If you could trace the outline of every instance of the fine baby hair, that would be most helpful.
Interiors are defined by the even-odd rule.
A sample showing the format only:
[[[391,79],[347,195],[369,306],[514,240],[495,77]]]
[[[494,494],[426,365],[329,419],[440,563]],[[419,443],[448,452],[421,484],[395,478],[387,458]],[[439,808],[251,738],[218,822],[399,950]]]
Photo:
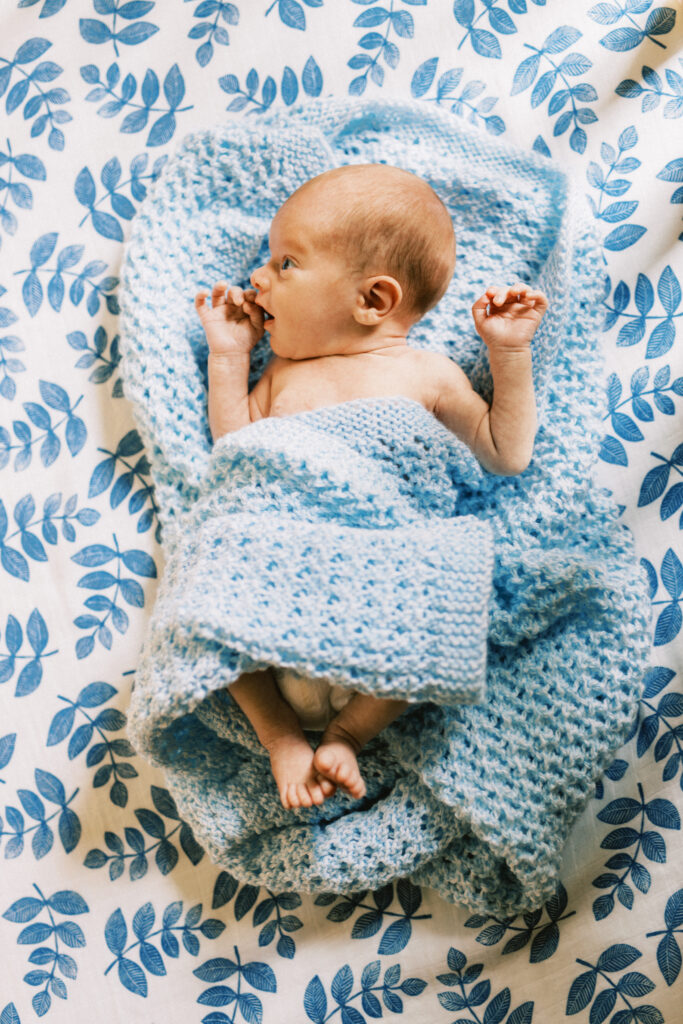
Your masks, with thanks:
[[[355,274],[389,273],[397,279],[403,290],[403,312],[409,312],[417,321],[443,297],[451,281],[455,264],[456,246],[452,220],[447,208],[431,186],[416,174],[394,166],[377,163],[344,166],[332,169],[310,179],[297,189],[286,201],[315,203],[320,220],[318,243],[346,257]],[[326,201],[331,194],[340,199],[331,209]]]

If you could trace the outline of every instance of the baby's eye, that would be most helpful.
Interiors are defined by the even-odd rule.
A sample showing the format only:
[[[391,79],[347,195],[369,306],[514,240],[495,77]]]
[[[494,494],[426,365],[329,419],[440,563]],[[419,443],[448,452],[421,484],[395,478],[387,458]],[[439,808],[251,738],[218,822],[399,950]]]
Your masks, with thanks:
[[[284,256],[281,262],[280,269],[283,270],[289,269],[288,268],[287,264],[291,265],[292,261],[291,261],[290,257]]]

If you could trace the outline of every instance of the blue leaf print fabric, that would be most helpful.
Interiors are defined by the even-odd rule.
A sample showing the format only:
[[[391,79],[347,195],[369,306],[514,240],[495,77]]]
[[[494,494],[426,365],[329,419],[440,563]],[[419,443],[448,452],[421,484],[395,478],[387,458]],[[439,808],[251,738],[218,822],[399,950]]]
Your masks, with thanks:
[[[554,0],[175,0],[7,0],[0,13],[0,938],[0,1024],[22,1024],[43,1017],[57,1024],[84,1024],[94,1018],[174,1024],[244,1022],[428,1022],[670,1024],[680,1021],[683,936],[683,499],[682,218],[683,10],[674,0],[582,0],[570,5]],[[131,683],[161,570],[157,507],[146,453],[128,409],[119,378],[118,293],[122,250],[135,212],[184,134],[230,119],[240,122],[314,97],[409,96],[447,109],[481,130],[557,160],[580,181],[601,235],[607,273],[604,297],[605,417],[598,484],[611,490],[634,537],[652,603],[652,654],[638,717],[567,842],[558,890],[543,905],[517,917],[496,919],[448,903],[405,880],[351,895],[281,893],[245,884],[212,865],[175,806],[162,775],[139,758],[125,735]]]

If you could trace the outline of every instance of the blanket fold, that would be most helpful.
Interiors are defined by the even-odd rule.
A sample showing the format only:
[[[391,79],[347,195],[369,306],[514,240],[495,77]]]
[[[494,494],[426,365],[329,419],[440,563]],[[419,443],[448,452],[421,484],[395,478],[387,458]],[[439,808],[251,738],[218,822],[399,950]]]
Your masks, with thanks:
[[[181,537],[167,569],[176,582],[165,616],[177,640],[187,643],[196,637],[222,644],[222,663],[239,676],[249,657],[253,662],[279,666],[378,696],[454,704],[483,700],[493,549],[491,526],[474,516],[454,516],[456,494],[444,464],[424,455],[428,437],[440,435],[444,451],[461,444],[417,403],[402,399],[348,402],[336,412],[348,420],[349,411],[365,419],[381,457],[358,448],[350,439],[315,428],[316,419],[305,414],[287,418],[286,426],[273,417],[219,439],[202,496],[183,519]],[[396,409],[407,408],[406,425],[396,422]],[[421,419],[426,438],[416,433]]]
[[[257,125],[232,122],[189,136],[163,169],[134,220],[122,271],[121,363],[124,383],[154,474],[165,561],[136,674],[127,729],[138,752],[163,769],[181,814],[214,861],[243,881],[280,890],[354,892],[404,875],[478,911],[507,915],[539,906],[554,892],[566,835],[634,721],[649,651],[650,613],[646,582],[610,494],[593,482],[605,402],[598,340],[603,257],[582,195],[556,164],[473,130],[448,112],[421,102],[326,100],[268,112]],[[281,203],[305,180],[332,165],[384,161],[417,173],[433,186],[452,214],[458,243],[458,268],[446,296],[411,332],[408,343],[456,358],[484,398],[493,392],[486,351],[473,329],[470,306],[490,282],[522,279],[544,290],[551,305],[531,348],[540,419],[533,460],[523,475],[506,478],[484,472],[468,449],[418,403],[400,396],[358,400],[252,424],[211,444],[207,413],[206,345],[191,302],[196,290],[223,278],[246,286],[250,271],[266,257],[268,224]],[[406,696],[411,706],[358,755],[368,793],[358,802],[339,791],[318,808],[282,809],[264,750],[226,686],[244,671],[273,664],[380,696]],[[270,356],[267,335],[252,354],[251,386]]]

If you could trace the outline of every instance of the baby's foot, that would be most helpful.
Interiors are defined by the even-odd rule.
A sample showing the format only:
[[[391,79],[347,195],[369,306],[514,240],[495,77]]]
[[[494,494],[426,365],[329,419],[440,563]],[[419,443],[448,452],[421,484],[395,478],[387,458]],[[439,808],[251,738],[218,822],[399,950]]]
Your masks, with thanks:
[[[324,803],[325,798],[335,793],[336,786],[332,780],[319,779],[313,767],[313,750],[305,737],[285,736],[271,743],[268,748],[272,773],[278,789],[283,807],[287,809]]]
[[[359,770],[355,748],[352,741],[339,732],[335,732],[331,726],[327,728],[313,758],[313,768],[317,770],[321,786],[326,780],[341,786],[357,799],[365,795],[366,787]]]

